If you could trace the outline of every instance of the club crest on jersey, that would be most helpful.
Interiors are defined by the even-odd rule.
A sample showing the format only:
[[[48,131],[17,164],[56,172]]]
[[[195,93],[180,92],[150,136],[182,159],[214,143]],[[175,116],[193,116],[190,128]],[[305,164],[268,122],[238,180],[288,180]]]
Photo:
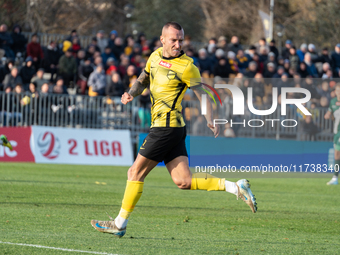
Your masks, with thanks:
[[[176,73],[174,71],[170,70],[169,69],[167,76],[169,80],[171,80],[175,78],[176,77]]]
[[[159,66],[160,65],[166,68],[171,68],[172,64],[169,63],[162,60],[159,62]]]

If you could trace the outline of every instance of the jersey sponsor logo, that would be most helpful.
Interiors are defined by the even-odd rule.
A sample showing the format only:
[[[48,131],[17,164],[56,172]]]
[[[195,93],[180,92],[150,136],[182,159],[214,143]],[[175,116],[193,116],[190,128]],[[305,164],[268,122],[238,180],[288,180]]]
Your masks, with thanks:
[[[56,138],[52,132],[47,132],[41,133],[38,138],[37,144],[42,155],[43,156],[49,159],[54,159],[58,157],[59,155],[60,146],[60,142],[58,138]]]
[[[162,60],[159,62],[159,65],[164,66],[162,67],[169,68],[170,69],[172,65],[172,64],[169,63]]]

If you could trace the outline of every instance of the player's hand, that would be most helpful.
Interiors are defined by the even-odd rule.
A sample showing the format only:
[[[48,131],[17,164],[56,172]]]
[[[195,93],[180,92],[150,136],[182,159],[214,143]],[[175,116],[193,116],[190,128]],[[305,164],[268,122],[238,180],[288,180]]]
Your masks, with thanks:
[[[126,92],[122,95],[121,100],[121,102],[125,105],[129,102],[131,102],[132,101],[134,97]]]
[[[324,119],[329,119],[331,116],[331,112],[330,111],[326,111],[328,112],[324,115]]]
[[[215,128],[214,125],[212,123],[208,123],[207,126],[211,129],[214,134],[215,139],[217,137],[218,137],[220,130],[219,125],[215,125]]]

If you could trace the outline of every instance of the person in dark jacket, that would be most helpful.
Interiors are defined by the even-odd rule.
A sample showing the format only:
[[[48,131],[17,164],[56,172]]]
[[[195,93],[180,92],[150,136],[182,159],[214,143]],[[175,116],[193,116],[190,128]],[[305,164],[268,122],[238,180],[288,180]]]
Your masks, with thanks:
[[[222,78],[229,78],[229,75],[233,72],[230,65],[228,61],[223,57],[224,58],[220,58],[213,68],[213,72],[214,76],[218,76]]]
[[[6,75],[3,83],[4,87],[4,89],[5,91],[7,87],[11,87],[12,89],[12,91],[17,84],[22,84],[22,78],[21,78],[18,73],[18,69],[17,67],[13,67],[10,73]]]
[[[4,50],[7,58],[10,58],[14,59],[15,57],[14,53],[11,48],[13,41],[11,36],[8,32],[7,30],[7,26],[4,24],[3,23],[0,27],[0,48]]]
[[[26,38],[21,32],[22,31],[20,26],[18,25],[14,25],[11,36],[13,41],[12,47],[11,47],[15,55],[19,52],[23,54],[26,50],[27,39]]]
[[[20,73],[20,75],[22,79],[23,85],[25,90],[28,90],[28,86],[31,80],[35,74],[36,72],[35,68],[33,65],[33,61],[32,57],[27,57],[25,61],[25,66],[21,68]]]
[[[105,94],[110,97],[120,97],[123,95],[124,91],[124,87],[120,79],[120,77],[118,73],[116,72],[114,72],[111,77],[111,78],[106,87],[106,89]]]
[[[77,66],[76,61],[72,54],[72,49],[68,49],[63,56],[59,59],[58,66],[59,67],[58,71],[59,75],[63,78],[65,86],[68,87],[70,86],[70,82],[73,81],[77,72]]]
[[[42,62],[43,63],[42,65],[45,70],[45,72],[50,73],[51,73],[51,76],[50,81],[53,82],[55,77],[54,77],[57,72],[58,64],[61,54],[55,42],[53,41],[51,41],[48,46],[47,46],[44,54],[44,58]]]

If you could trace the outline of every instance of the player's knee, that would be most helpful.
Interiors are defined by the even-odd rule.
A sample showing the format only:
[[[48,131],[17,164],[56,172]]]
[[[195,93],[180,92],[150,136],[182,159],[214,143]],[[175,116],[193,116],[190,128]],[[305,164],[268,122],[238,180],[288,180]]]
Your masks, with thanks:
[[[175,181],[174,179],[174,183],[179,187],[177,188],[184,189],[190,189],[191,187],[191,179],[176,179]]]

